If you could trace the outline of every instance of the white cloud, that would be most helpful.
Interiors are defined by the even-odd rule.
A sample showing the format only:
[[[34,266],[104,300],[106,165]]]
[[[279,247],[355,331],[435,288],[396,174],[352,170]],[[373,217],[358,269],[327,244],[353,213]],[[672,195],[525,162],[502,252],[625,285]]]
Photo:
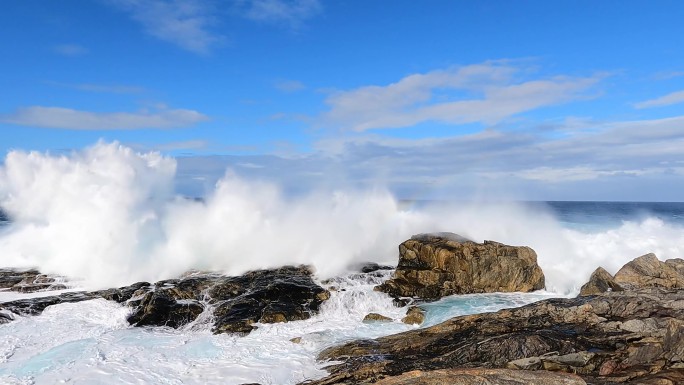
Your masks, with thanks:
[[[107,113],[84,111],[58,107],[32,106],[18,109],[15,113],[7,115],[0,115],[0,123],[46,128],[53,128],[79,130],[121,130],[151,128],[173,128],[190,126],[200,122],[208,120],[207,116],[196,111],[184,109],[170,109],[162,106],[153,111],[143,110],[136,112],[117,112]]]
[[[322,11],[322,7],[319,0],[246,0],[247,7],[245,13],[245,17],[256,21],[276,23],[285,23],[294,28],[299,27],[303,21],[314,16]]]
[[[684,103],[684,91],[678,91],[663,96],[658,98],[641,102],[634,104],[634,107],[638,109],[643,109],[647,108],[667,106],[675,104]]]
[[[525,68],[519,68],[506,61],[494,61],[480,64],[406,76],[395,83],[385,86],[367,86],[352,90],[333,93],[325,100],[331,109],[319,118],[319,124],[360,131],[373,129],[406,127],[429,121],[434,121],[447,124],[481,123],[494,124],[514,115],[531,110],[587,97],[586,92],[601,79],[602,75],[580,78],[558,76],[540,80],[523,81],[516,78]]]
[[[75,57],[84,55],[88,53],[88,49],[80,45],[76,44],[61,44],[52,47],[54,52],[66,56]]]
[[[213,46],[222,41],[222,37],[212,32],[210,28],[214,20],[211,14],[210,2],[198,0],[108,0],[108,3],[128,12],[133,19],[142,24],[147,33],[161,40],[169,42],[189,51],[201,54],[207,54]]]

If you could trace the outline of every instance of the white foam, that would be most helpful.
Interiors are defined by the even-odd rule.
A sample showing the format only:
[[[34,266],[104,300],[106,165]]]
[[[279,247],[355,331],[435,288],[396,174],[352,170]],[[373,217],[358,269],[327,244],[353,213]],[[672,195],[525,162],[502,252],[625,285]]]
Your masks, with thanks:
[[[240,274],[251,269],[303,263],[315,265],[320,277],[336,276],[356,261],[397,262],[397,244],[416,233],[438,231],[456,232],[477,241],[488,239],[515,245],[528,245],[535,249],[547,277],[547,288],[563,293],[575,291],[599,264],[613,271],[628,260],[653,251],[662,259],[682,256],[682,228],[649,218],[637,223],[625,223],[622,227],[589,234],[564,228],[548,211],[519,204],[479,202],[421,207],[403,207],[386,189],[319,191],[303,196],[286,198],[274,184],[246,180],[228,172],[203,202],[179,198],[173,194],[176,160],[153,153],[140,154],[116,143],[99,143],[89,148],[63,157],[37,153],[11,152],[0,170],[0,205],[8,211],[13,223],[0,229],[0,247],[4,265],[19,267],[38,267],[44,272],[84,279],[83,285],[100,288],[128,284],[140,280],[152,281],[176,276],[189,269],[217,270],[232,274]]]

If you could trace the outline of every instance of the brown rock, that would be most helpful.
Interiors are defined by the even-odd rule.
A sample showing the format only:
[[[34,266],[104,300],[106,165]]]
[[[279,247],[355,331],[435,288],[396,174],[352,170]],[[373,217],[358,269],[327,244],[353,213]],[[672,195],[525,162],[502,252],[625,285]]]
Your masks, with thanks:
[[[564,373],[556,373],[541,371],[523,371],[503,369],[449,369],[426,371],[412,371],[396,376],[386,378],[374,383],[378,385],[470,385],[474,384],[483,385],[497,385],[501,384],[512,385],[526,385],[530,384],[541,385],[587,385],[583,379],[575,375]]]
[[[537,263],[536,253],[530,248],[510,246],[488,240],[481,244],[470,241],[454,234],[442,233],[435,235],[424,234],[413,237],[399,245],[399,262],[393,277],[376,288],[395,297],[415,297],[432,300],[448,295],[457,294],[492,292],[532,291],[544,288],[544,275]]]
[[[650,253],[637,258],[623,266],[615,275],[615,282],[625,288],[662,287],[670,289],[675,288],[684,288],[684,261],[680,259],[672,259],[665,262],[660,261],[654,254]]]
[[[369,322],[387,322],[392,321],[392,318],[376,313],[369,313],[364,317],[363,321],[364,323]]]
[[[661,288],[647,288],[637,291],[607,292],[597,296],[550,299],[514,309],[505,309],[497,312],[456,317],[437,325],[371,340],[360,340],[324,350],[318,359],[340,362],[327,368],[331,376],[309,383],[315,385],[366,383],[417,370],[432,370],[456,368],[497,368],[542,369],[578,373],[591,384],[622,382],[638,384],[641,379],[671,381],[684,369],[684,290],[669,290]]]
[[[622,291],[623,289],[615,280],[613,276],[600,266],[592,273],[588,282],[582,286],[579,296],[595,295],[609,291]]]
[[[406,317],[402,318],[402,322],[408,324],[414,324],[419,325],[423,323],[425,319],[425,314],[424,310],[417,306],[411,306],[407,311]]]

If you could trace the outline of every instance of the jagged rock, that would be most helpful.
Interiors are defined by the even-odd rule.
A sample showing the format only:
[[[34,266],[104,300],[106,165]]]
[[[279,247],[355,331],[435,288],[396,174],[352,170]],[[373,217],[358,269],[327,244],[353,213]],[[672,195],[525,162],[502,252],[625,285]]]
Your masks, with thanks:
[[[402,323],[419,325],[423,323],[425,319],[425,314],[424,310],[417,306],[411,306],[407,311],[406,316],[402,319]]]
[[[28,270],[10,269],[2,268],[4,269],[0,269],[0,289],[8,289],[21,282],[28,277],[34,277],[41,273],[36,270],[32,269]]]
[[[183,326],[193,321],[204,311],[204,307],[197,301],[189,298],[189,293],[178,290],[173,288],[155,290],[146,294],[137,308],[135,312],[128,317],[128,322],[136,326],[169,326],[175,328]]]
[[[307,267],[284,267],[276,269],[253,271],[241,276],[229,277],[213,273],[192,272],[180,278],[160,281],[152,285],[146,282],[141,282],[125,287],[89,292],[74,292],[57,295],[13,301],[0,304],[0,323],[12,321],[11,314],[28,315],[38,315],[48,306],[68,302],[76,302],[98,298],[124,303],[134,308],[127,321],[136,326],[167,326],[178,328],[195,320],[204,310],[207,304],[215,307],[214,315],[215,319],[214,332],[248,333],[255,328],[254,323],[273,323],[307,319],[318,311],[321,303],[329,298],[330,293],[313,281],[311,270]],[[28,277],[33,280],[40,274],[36,271],[20,272],[12,270],[2,270],[6,285],[15,285]]]
[[[216,306],[214,313],[215,319],[213,331],[217,333],[234,333],[243,334],[248,333],[255,328],[254,323],[274,323],[308,319],[319,310],[321,303],[329,298],[330,293],[315,283],[312,278],[310,269],[306,267],[284,267],[279,269],[254,271],[238,277],[233,277],[223,280],[209,290],[209,294]]]
[[[64,281],[64,277],[43,274],[34,269],[25,270],[15,269],[0,269],[0,289],[8,289],[12,291],[24,293],[30,293],[40,291],[45,291],[62,290],[67,288],[66,284],[60,283]]]
[[[363,322],[389,322],[393,320],[392,318],[376,313],[369,313],[363,318]]]
[[[600,295],[572,298],[549,299],[515,309],[507,309],[496,312],[456,317],[438,325],[371,340],[360,340],[324,350],[318,359],[341,362],[328,367],[331,376],[310,383],[313,385],[352,383],[368,383],[387,376],[396,376],[415,370],[428,370],[455,368],[504,368],[515,362],[515,367],[567,371],[579,374],[589,383],[600,384],[613,382],[638,383],[643,380],[656,381],[656,374],[669,381],[677,378],[684,365],[684,290],[670,290],[662,288],[647,288],[637,291],[606,292]]]
[[[399,262],[393,277],[376,288],[395,297],[416,297],[429,300],[434,300],[447,295],[473,293],[522,291],[524,292],[543,289],[545,284],[543,272],[537,264],[537,255],[531,248],[510,246],[488,240],[481,244],[473,242],[454,234],[442,233],[435,235],[425,234],[417,235],[399,245]]]
[[[684,288],[684,260],[680,259],[671,259],[664,262],[660,261],[654,254],[650,253],[633,260],[622,267],[615,275],[615,281],[623,287],[632,289],[636,288],[651,287],[678,288]]]
[[[600,266],[592,273],[588,282],[581,287],[580,296],[594,295],[610,291],[622,291],[623,289],[615,280],[613,276]]]

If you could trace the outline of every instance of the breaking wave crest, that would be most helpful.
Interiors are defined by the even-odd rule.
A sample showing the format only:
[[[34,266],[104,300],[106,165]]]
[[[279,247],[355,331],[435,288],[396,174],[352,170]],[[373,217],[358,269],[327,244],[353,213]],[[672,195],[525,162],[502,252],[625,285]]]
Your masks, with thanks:
[[[484,202],[407,205],[401,203],[386,189],[322,189],[298,196],[286,196],[276,184],[244,178],[229,171],[202,201],[179,197],[174,191],[176,160],[156,153],[138,153],[118,143],[99,143],[84,150],[61,156],[32,152],[11,151],[0,169],[0,205],[9,215],[12,223],[0,229],[0,265],[19,267],[37,267],[43,271],[82,279],[84,285],[92,288],[127,284],[141,280],[152,281],[176,276],[190,269],[223,271],[229,274],[240,274],[250,269],[274,267],[286,264],[312,264],[321,278],[339,275],[358,262],[371,261],[396,264],[398,244],[415,233],[439,231],[455,232],[477,241],[489,239],[515,245],[528,245],[536,250],[550,290],[566,293],[575,291],[600,264],[613,273],[625,262],[645,253],[654,252],[662,259],[680,257],[684,254],[684,232],[681,226],[651,217],[598,231],[585,232],[564,227],[547,208],[519,203],[488,203]]]

